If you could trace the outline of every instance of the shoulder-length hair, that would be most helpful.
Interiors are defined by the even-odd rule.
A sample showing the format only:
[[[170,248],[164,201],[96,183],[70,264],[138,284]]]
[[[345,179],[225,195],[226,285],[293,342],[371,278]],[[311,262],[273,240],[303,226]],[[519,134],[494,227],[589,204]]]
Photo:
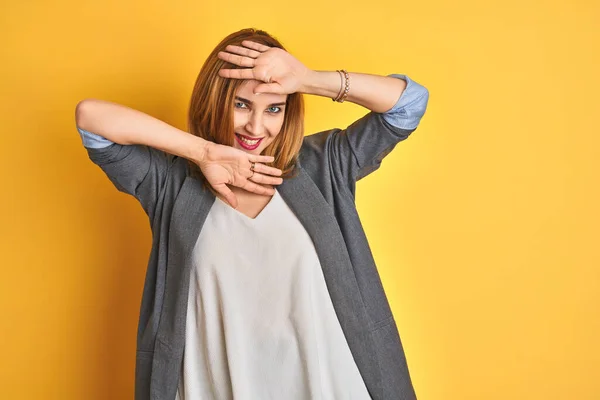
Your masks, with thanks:
[[[218,71],[223,68],[243,68],[225,61],[218,58],[218,51],[225,51],[227,45],[235,45],[242,46],[242,40],[249,40],[273,47],[277,47],[285,50],[282,44],[275,38],[265,31],[248,28],[231,34],[222,40],[210,54],[201,68],[193,89],[188,116],[188,131],[194,135],[218,144],[233,146],[234,142],[234,104],[236,91],[245,81],[241,79],[225,78],[218,76]],[[281,130],[271,144],[265,148],[262,154],[275,157],[270,165],[283,171],[282,178],[292,178],[296,173],[295,166],[304,136],[304,101],[301,93],[292,93],[287,96],[284,119]],[[211,191],[215,192],[206,180],[197,164],[188,159],[191,175],[201,180]]]

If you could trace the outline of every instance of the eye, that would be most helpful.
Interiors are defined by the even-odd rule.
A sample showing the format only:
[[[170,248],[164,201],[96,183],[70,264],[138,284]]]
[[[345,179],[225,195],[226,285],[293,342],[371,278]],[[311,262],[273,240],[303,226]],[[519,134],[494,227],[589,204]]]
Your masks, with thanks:
[[[275,106],[268,108],[269,112],[274,114],[282,112],[281,111],[281,107]]]
[[[234,106],[237,108],[245,108],[246,104],[242,102],[238,102],[240,101],[236,102],[235,101]]]

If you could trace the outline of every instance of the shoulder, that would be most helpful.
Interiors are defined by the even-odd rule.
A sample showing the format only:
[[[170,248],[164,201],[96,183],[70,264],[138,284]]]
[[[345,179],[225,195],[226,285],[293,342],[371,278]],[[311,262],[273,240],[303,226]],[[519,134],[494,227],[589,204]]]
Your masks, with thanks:
[[[332,142],[336,140],[336,135],[342,130],[338,128],[331,129],[311,134],[304,137],[299,156],[299,160],[302,167],[310,173],[316,171],[326,172],[322,169],[323,165],[328,163],[328,160],[331,155]]]

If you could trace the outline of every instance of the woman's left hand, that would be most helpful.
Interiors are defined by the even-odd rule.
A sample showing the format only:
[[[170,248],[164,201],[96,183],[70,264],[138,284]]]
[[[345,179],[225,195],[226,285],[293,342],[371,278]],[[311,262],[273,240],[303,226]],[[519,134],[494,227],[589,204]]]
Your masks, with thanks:
[[[218,58],[239,66],[248,67],[244,69],[221,69],[218,74],[224,78],[247,79],[261,80],[265,83],[255,86],[254,93],[265,93],[288,94],[300,91],[308,78],[313,71],[308,68],[286,51],[275,47],[271,47],[248,40],[243,40],[242,46],[228,45],[224,51],[218,53]]]

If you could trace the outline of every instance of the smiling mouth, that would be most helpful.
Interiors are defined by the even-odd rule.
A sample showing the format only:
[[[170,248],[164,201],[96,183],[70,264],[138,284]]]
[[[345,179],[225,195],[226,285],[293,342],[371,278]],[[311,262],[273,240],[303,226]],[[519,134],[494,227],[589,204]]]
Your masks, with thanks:
[[[246,148],[251,150],[257,148],[258,146],[264,138],[252,139],[246,136],[236,133],[235,134],[236,138],[242,147]]]

